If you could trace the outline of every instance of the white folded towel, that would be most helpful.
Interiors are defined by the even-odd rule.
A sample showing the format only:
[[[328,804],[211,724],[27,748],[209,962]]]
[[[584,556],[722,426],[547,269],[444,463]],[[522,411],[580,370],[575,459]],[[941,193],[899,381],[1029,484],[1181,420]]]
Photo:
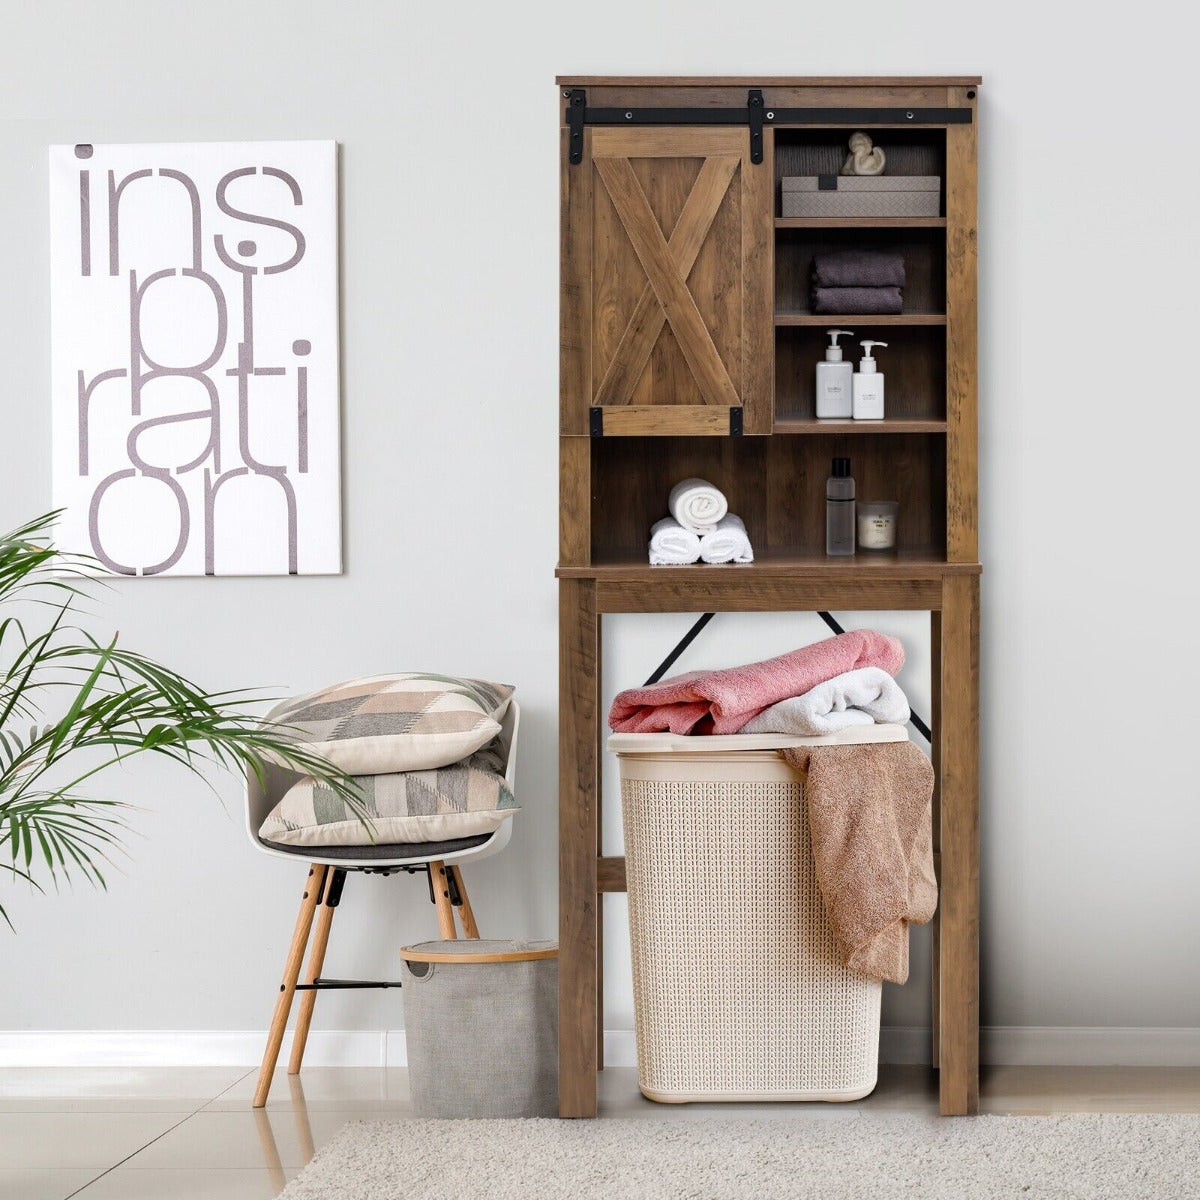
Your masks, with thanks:
[[[688,478],[675,485],[670,492],[668,507],[671,514],[680,525],[699,534],[711,533],[728,511],[728,501],[721,491],[705,480],[697,478]]]
[[[719,521],[715,530],[700,537],[699,544],[700,557],[705,563],[716,564],[731,562],[749,563],[754,561],[754,553],[743,522],[737,514],[728,514]]]
[[[782,733],[806,736],[819,736],[854,726],[870,725],[874,723],[906,723],[911,715],[906,697],[896,681],[880,667],[866,667],[841,674],[819,685],[803,695],[783,700],[766,709],[740,729],[739,733]]]
[[[649,565],[683,565],[697,562],[701,552],[701,541],[697,534],[685,528],[672,517],[665,517],[652,525],[649,546]]]

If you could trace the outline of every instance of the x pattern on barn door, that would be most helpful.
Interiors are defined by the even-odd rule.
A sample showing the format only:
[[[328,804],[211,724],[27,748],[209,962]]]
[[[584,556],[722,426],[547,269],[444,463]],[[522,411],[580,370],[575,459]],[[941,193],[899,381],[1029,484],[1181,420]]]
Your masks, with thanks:
[[[604,434],[717,434],[770,432],[772,372],[770,329],[773,291],[770,214],[771,166],[750,164],[748,133],[743,129],[590,129],[590,153],[574,172],[590,172],[586,181],[572,175],[569,185],[591,188],[590,204],[573,206],[574,219],[591,221],[590,324],[587,400],[590,413],[601,410]]]

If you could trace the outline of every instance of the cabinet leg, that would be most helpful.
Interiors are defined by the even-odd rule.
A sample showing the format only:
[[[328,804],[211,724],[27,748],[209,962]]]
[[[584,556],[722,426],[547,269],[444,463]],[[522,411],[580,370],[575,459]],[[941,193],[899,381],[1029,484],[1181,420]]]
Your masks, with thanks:
[[[596,610],[594,582],[587,580],[561,580],[559,598],[560,647],[559,836],[559,1112],[561,1117],[594,1117],[597,1109],[596,1093],[599,966],[597,864],[598,826],[598,698],[600,691],[599,616]]]
[[[598,893],[596,899],[596,955],[597,971],[596,994],[596,1059],[597,1071],[603,1071],[605,1055],[604,1040],[605,1008],[604,979],[604,933],[605,919],[604,896]],[[604,731],[601,721],[596,721],[596,785],[595,800],[596,858],[603,857],[603,823],[604,817],[603,796]],[[597,616],[596,625],[596,663],[602,663],[602,624]]]
[[[940,1110],[944,1115],[974,1114],[978,1109],[979,1027],[978,904],[979,895],[978,766],[979,580],[974,576],[952,576],[944,579],[941,636],[940,792],[941,912],[938,942],[939,966],[938,1038]]]
[[[932,846],[935,858],[935,868],[940,887],[940,834],[941,690],[941,611],[930,612],[931,711],[930,715],[931,743],[931,759],[934,771],[934,784],[932,808]],[[931,1064],[936,1070],[940,1064],[939,1038],[940,1028],[940,906],[931,923]]]

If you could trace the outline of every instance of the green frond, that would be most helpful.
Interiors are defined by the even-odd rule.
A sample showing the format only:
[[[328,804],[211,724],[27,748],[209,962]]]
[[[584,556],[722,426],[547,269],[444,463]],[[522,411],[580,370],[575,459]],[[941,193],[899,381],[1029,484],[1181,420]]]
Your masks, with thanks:
[[[152,754],[164,757],[212,785],[205,768],[214,765],[262,780],[267,765],[274,762],[313,777],[344,798],[369,831],[369,818],[354,780],[300,744],[291,728],[263,722],[256,714],[271,697],[250,689],[209,692],[178,673],[137,652],[118,645],[116,636],[104,642],[77,623],[75,613],[97,580],[95,560],[58,552],[51,537],[57,513],[50,513],[0,536],[0,604],[41,605],[0,619],[0,858],[0,868],[40,889],[35,875],[40,870],[56,884],[76,877],[104,888],[103,864],[111,864],[129,834],[127,803],[85,795],[80,789],[133,755]],[[35,629],[32,615],[44,611],[51,615],[43,627]],[[9,919],[0,903],[0,919]]]

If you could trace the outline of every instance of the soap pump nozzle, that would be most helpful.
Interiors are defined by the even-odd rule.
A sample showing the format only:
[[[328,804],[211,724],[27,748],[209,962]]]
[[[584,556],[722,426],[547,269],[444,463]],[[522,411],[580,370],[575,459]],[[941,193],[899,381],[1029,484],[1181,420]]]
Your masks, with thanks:
[[[870,340],[865,340],[859,343],[866,352],[860,362],[860,374],[871,374],[876,373],[876,363],[872,353],[874,346],[888,347],[886,342]]]
[[[843,349],[838,344],[837,340],[839,336],[854,336],[852,331],[837,329],[831,329],[826,332],[830,339],[830,346],[826,347],[825,358],[826,362],[841,362],[843,358]]]

